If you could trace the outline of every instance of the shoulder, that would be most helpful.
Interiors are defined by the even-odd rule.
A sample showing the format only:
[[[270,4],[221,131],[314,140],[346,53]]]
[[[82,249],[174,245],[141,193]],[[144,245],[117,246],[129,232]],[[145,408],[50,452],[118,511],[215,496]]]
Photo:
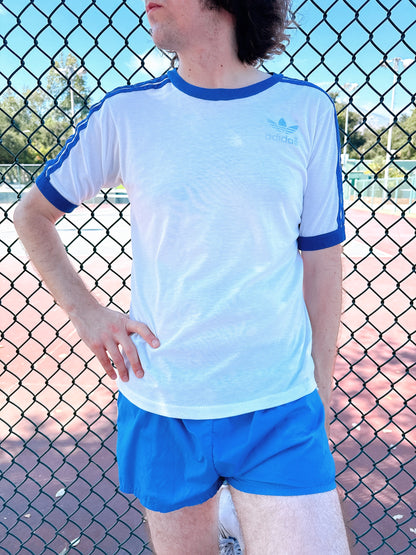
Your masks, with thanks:
[[[103,100],[125,94],[140,93],[146,91],[159,89],[166,85],[166,84],[170,83],[170,79],[168,75],[162,75],[162,76],[145,81],[130,85],[127,85],[119,87],[106,94]]]
[[[147,96],[153,92],[159,90],[171,82],[167,75],[163,75],[163,76],[142,82],[130,85],[121,86],[114,89],[108,93],[98,102],[91,107],[90,111],[90,115],[96,112],[105,112],[115,106],[125,105],[131,102],[134,103],[137,99],[137,95],[143,96]]]
[[[308,81],[293,78],[282,75],[280,81],[281,86],[288,89],[287,94],[293,95],[298,98],[302,98],[302,100],[316,103],[321,109],[325,109],[333,111],[335,107],[333,100],[327,92],[317,85]]]

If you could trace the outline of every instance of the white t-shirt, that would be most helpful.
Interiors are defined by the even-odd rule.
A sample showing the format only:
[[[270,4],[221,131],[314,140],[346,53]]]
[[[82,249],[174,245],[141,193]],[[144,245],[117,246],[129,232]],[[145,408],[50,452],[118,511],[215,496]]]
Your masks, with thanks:
[[[303,297],[302,261],[299,250],[316,250],[336,245],[344,240],[339,141],[335,108],[327,94],[316,86],[274,74],[259,83],[239,89],[205,89],[188,84],[172,69],[167,75],[151,81],[116,89],[95,105],[56,159],[48,163],[36,185],[57,208],[68,212],[103,188],[124,184],[131,204],[132,246],[133,252],[131,318],[146,323],[161,341],[161,347],[153,351],[139,336],[133,336],[146,376],[138,380],[131,371],[129,383],[118,382],[119,390],[133,403],[150,412],[172,417],[197,419],[225,417],[277,406],[308,394],[316,387],[311,352],[311,329]]]

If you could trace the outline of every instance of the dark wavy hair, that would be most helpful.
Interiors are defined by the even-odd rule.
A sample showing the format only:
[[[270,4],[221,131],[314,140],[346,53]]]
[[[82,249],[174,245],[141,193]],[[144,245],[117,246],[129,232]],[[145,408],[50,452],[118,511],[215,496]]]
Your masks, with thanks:
[[[245,64],[252,65],[270,58],[276,54],[281,54],[289,42],[289,36],[285,33],[291,22],[290,13],[291,0],[204,0],[205,6],[209,9],[217,10],[224,9],[233,15],[235,19],[236,40],[239,60]]]

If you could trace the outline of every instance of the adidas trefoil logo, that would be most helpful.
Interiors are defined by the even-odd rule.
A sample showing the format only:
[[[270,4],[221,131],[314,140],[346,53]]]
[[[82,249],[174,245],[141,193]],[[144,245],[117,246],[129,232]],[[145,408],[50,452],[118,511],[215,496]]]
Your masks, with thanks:
[[[268,121],[272,127],[278,131],[280,133],[288,134],[292,134],[296,132],[298,128],[298,125],[288,126],[287,126],[286,122],[282,117],[277,124],[273,120],[269,119],[268,120]]]
[[[284,118],[280,118],[277,123],[269,118],[267,120],[270,125],[275,131],[275,133],[266,133],[266,139],[275,141],[281,143],[285,143],[294,146],[298,146],[298,139],[296,133],[298,129],[298,125],[287,125],[287,124]]]

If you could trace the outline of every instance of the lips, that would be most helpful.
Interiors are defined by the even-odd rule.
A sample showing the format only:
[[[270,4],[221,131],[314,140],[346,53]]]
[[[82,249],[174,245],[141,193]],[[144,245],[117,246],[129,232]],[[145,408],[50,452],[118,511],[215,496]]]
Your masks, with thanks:
[[[146,6],[146,10],[147,14],[148,14],[156,9],[161,7],[161,5],[157,3],[153,2],[149,2]]]

